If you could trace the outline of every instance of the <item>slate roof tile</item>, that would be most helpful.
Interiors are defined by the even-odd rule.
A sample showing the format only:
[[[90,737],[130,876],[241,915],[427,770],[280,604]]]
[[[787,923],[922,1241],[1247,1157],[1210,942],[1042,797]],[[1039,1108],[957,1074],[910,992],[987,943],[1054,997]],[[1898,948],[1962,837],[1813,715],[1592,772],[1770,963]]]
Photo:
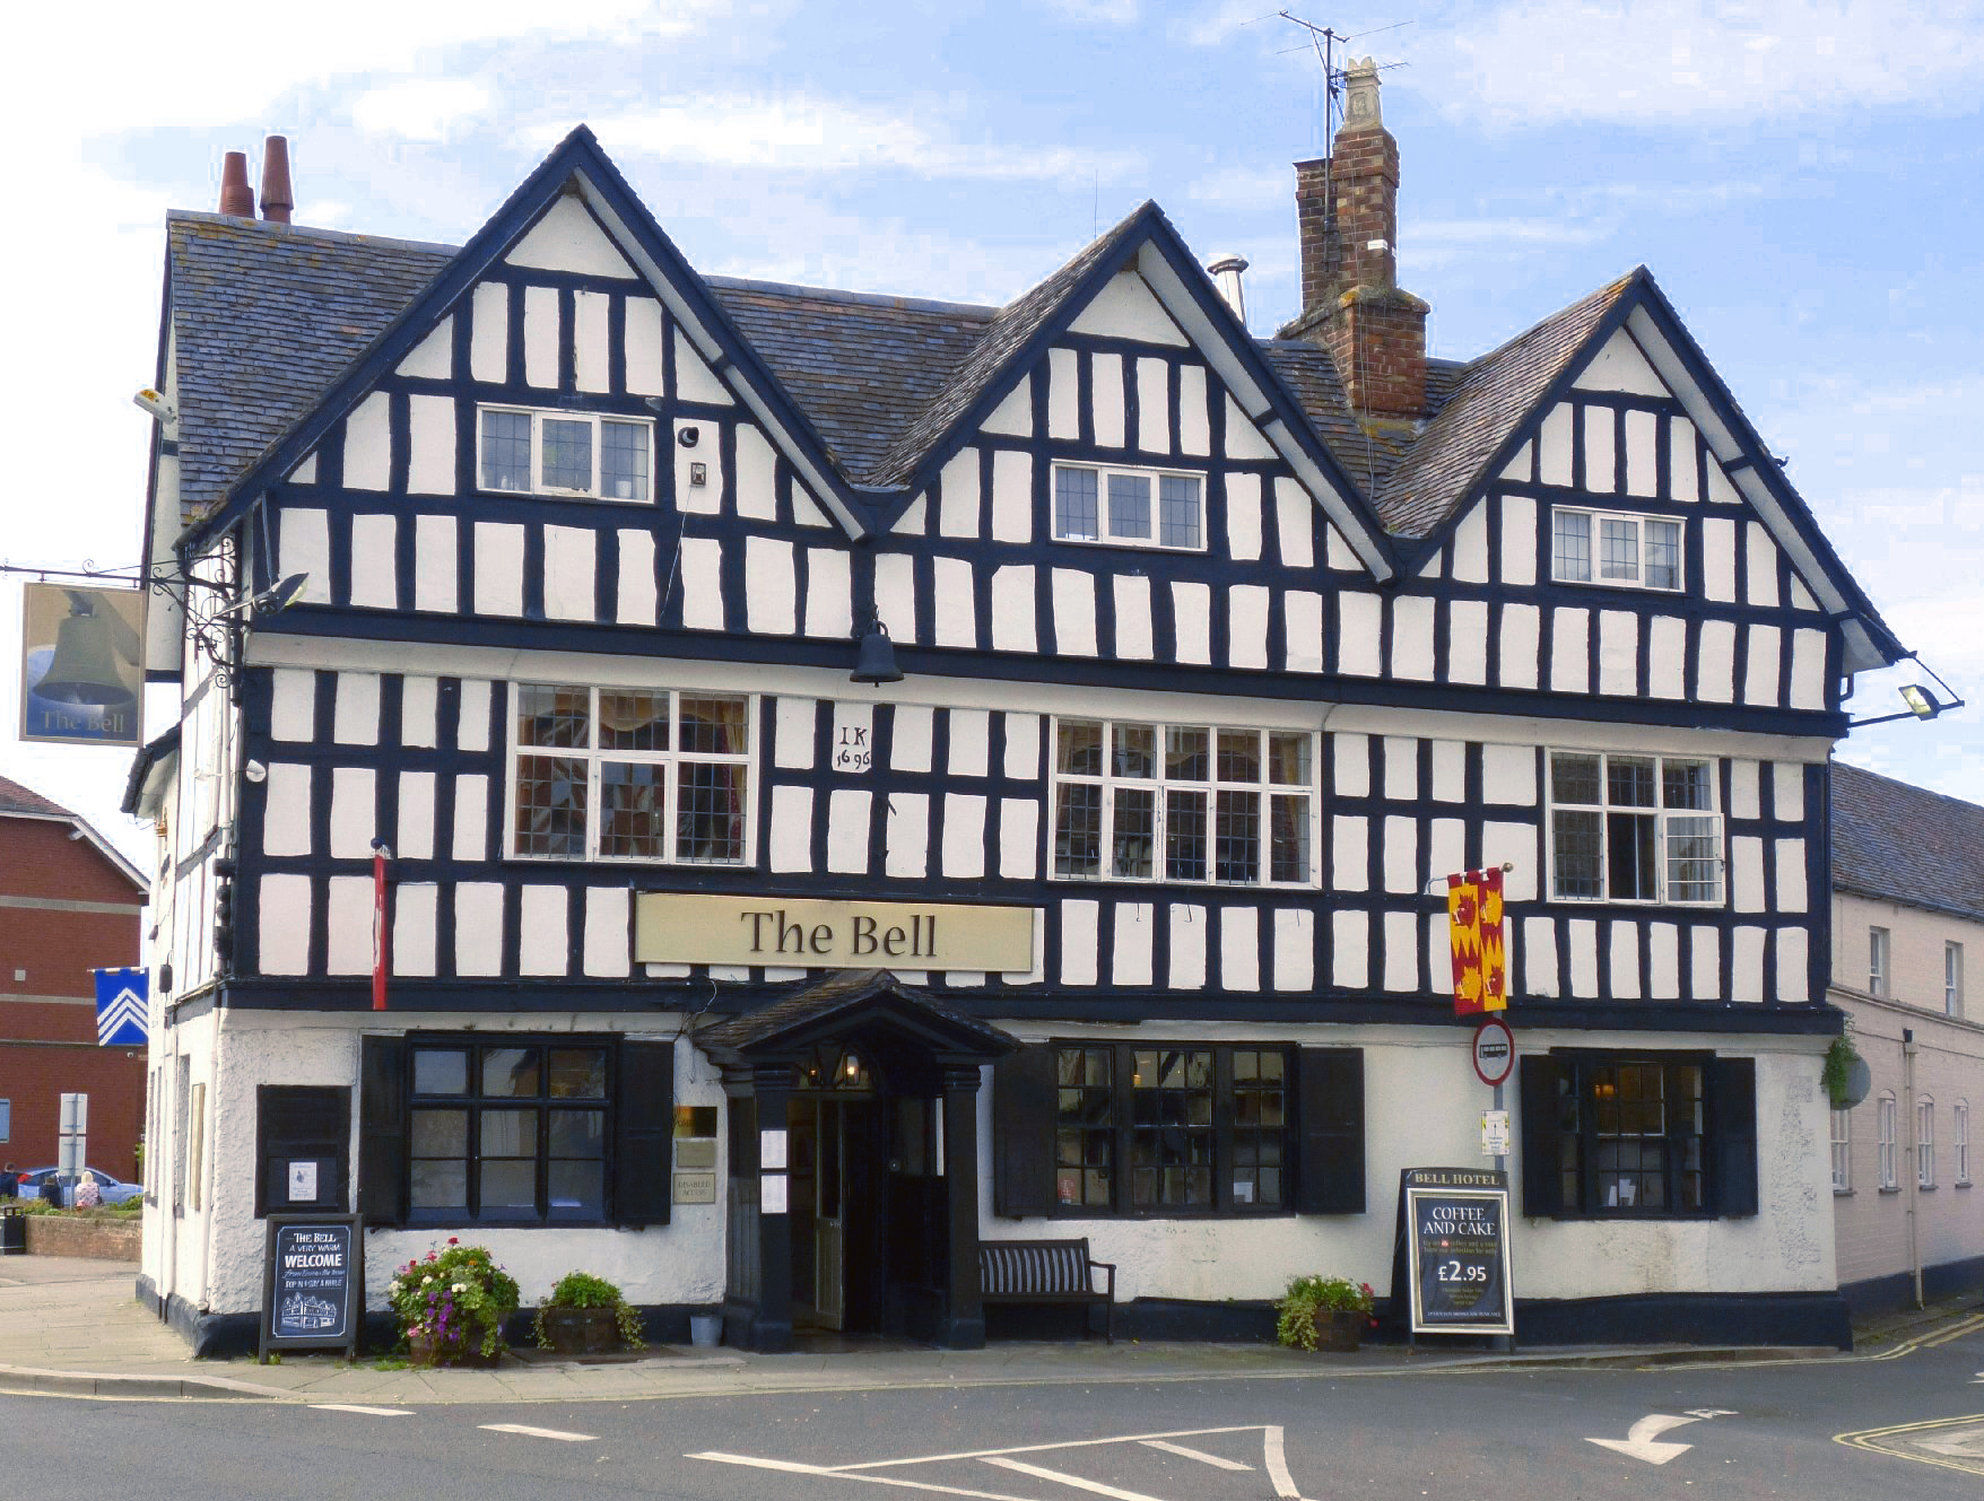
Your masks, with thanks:
[[[75,816],[67,809],[20,784],[4,777],[0,777],[0,814],[21,813],[43,816],[70,818]]]
[[[1832,877],[1837,888],[1984,921],[1984,807],[1835,761],[1831,770]]]

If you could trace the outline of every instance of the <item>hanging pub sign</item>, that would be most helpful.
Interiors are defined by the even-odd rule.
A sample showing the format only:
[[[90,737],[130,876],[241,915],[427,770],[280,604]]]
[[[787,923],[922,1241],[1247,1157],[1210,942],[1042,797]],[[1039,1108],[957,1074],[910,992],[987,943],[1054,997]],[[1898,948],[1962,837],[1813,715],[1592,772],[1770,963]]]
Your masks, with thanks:
[[[262,1359],[272,1350],[342,1348],[352,1357],[356,1355],[363,1310],[364,1285],[362,1232],[359,1217],[336,1215],[272,1215],[268,1217],[259,1349]]]
[[[1413,1168],[1401,1172],[1400,1225],[1410,1333],[1514,1335],[1513,1290],[1508,1233],[1509,1190],[1504,1172],[1455,1168]]]
[[[134,747],[141,745],[143,591],[136,589],[27,583],[23,596],[23,649],[20,739],[27,741]]]
[[[1448,876],[1448,903],[1455,1015],[1502,1011],[1507,1006],[1503,914],[1504,871],[1497,867]]]

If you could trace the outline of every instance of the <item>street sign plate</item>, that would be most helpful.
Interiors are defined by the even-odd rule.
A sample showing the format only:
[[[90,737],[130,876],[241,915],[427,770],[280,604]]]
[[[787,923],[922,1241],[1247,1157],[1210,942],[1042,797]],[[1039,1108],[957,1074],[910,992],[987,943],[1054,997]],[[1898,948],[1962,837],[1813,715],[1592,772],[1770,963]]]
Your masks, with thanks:
[[[1472,1048],[1472,1060],[1475,1071],[1484,1084],[1494,1087],[1505,1082],[1513,1071],[1516,1057],[1513,1033],[1506,1023],[1495,1017],[1487,1017],[1475,1029]]]

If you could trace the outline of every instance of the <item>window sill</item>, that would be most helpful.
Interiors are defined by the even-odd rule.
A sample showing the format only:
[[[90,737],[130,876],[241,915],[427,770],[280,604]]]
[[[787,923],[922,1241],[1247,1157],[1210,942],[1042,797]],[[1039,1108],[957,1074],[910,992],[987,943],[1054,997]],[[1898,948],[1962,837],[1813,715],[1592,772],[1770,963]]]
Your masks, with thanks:
[[[1878,1193],[1885,1195],[1899,1195],[1902,1191],[1899,1185],[1883,1186],[1878,1189]]]
[[[1849,1188],[1843,1188],[1835,1187],[1832,1191],[1833,1195],[1836,1199],[1853,1197],[1855,1191]]]

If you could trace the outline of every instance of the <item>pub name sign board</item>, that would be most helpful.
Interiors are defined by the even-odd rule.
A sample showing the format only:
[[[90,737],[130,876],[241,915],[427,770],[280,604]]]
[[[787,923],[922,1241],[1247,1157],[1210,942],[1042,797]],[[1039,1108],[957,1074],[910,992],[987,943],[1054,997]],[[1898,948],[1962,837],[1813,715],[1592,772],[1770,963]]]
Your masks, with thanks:
[[[635,897],[634,962],[781,966],[803,968],[904,968],[940,971],[1028,972],[1033,968],[1034,909],[1026,907],[644,893]]]
[[[1508,1235],[1509,1190],[1506,1173],[1474,1169],[1420,1168],[1403,1171],[1401,1185],[1412,1334],[1435,1333],[1514,1335],[1512,1279]]]

